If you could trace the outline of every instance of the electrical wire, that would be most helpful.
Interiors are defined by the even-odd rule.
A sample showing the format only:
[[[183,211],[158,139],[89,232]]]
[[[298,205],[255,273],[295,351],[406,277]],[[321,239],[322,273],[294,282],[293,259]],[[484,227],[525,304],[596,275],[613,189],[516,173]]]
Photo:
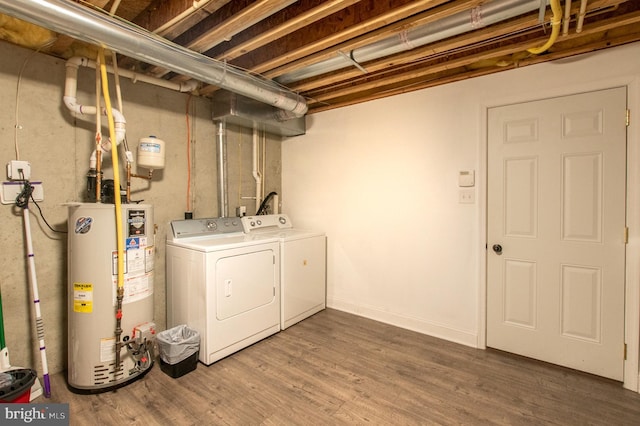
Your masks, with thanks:
[[[17,83],[16,87],[15,108],[14,140],[14,146],[16,157],[16,161],[20,159],[18,139],[18,131],[22,129],[22,127],[19,123],[19,99],[22,77],[27,64],[33,56],[39,52],[42,49],[51,45],[56,40],[52,40],[33,51],[24,60],[18,75]]]

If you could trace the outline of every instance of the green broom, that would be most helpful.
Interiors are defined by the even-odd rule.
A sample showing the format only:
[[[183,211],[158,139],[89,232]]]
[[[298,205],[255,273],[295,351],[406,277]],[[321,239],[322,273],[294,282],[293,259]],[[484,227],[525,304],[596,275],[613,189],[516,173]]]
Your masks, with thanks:
[[[0,372],[6,371],[10,368],[9,355],[6,346],[4,331],[2,304],[1,291],[0,294]]]

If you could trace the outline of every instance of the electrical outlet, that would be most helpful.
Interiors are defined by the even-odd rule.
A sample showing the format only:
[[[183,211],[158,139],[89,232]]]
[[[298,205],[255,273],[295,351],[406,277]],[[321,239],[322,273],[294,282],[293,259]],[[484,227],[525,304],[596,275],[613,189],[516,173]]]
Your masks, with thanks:
[[[31,175],[30,163],[27,161],[23,161],[13,160],[7,164],[7,173],[8,179],[13,180],[26,180],[30,179]]]
[[[459,192],[459,203],[464,204],[474,204],[475,202],[475,190],[473,189],[460,189]]]

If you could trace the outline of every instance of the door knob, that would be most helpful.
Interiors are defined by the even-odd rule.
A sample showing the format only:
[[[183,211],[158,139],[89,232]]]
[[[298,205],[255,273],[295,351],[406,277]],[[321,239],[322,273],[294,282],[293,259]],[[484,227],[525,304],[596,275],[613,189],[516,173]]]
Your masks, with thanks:
[[[497,254],[502,254],[502,246],[499,244],[494,244],[492,247],[493,251]]]

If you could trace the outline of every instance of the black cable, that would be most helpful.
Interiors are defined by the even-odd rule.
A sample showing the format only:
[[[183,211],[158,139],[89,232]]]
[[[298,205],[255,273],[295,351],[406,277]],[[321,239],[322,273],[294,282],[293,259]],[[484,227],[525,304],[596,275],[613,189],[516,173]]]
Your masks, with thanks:
[[[264,199],[259,207],[259,208],[256,213],[256,215],[263,215],[267,214],[267,205],[271,198],[278,194],[275,192],[270,192]]]
[[[39,211],[40,215],[44,222],[51,231],[57,233],[67,234],[69,232],[67,231],[54,229],[47,221],[43,214],[43,213],[39,205],[33,197],[32,195],[31,198],[34,204],[35,204]]]
[[[48,222],[44,216],[42,210],[36,201],[33,196],[34,187],[30,183],[27,179],[23,179],[23,188],[21,192],[17,195],[15,202],[16,206],[23,209],[28,208],[29,200],[30,198],[38,209],[41,217],[44,222],[50,230],[56,233],[62,233],[66,234],[68,232],[54,229]]]
[[[15,202],[16,206],[20,208],[28,208],[29,199],[32,198],[32,195],[34,188],[28,180],[24,180],[23,188],[21,192],[17,196]]]

